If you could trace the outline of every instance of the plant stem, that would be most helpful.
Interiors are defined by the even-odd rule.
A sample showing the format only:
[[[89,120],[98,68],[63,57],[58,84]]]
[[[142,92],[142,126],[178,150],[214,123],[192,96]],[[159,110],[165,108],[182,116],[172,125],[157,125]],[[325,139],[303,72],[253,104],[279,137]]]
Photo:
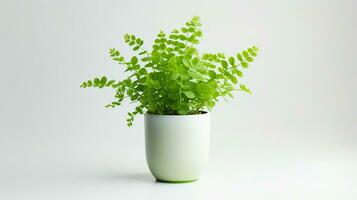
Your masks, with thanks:
[[[180,83],[179,94],[179,101],[181,104],[181,97],[182,83],[182,78],[179,79],[181,79]]]

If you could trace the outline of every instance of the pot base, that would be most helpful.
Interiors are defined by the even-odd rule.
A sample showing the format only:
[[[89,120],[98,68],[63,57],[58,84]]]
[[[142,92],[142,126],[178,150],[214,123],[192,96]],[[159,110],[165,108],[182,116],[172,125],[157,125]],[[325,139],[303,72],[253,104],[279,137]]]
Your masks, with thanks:
[[[166,183],[180,184],[181,183],[188,183],[197,181],[199,179],[187,180],[176,180],[178,181],[172,180],[173,181],[169,180],[164,180],[156,179],[157,182]]]

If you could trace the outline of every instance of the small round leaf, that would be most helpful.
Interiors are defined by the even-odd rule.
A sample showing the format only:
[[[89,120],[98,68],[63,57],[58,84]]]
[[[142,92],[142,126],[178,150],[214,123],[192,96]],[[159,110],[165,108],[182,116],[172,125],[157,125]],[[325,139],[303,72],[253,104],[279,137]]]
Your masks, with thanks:
[[[135,65],[136,64],[138,63],[138,58],[135,56],[134,55],[131,59],[131,64]]]
[[[193,91],[184,91],[184,93],[187,97],[191,99],[195,98],[195,95]]]

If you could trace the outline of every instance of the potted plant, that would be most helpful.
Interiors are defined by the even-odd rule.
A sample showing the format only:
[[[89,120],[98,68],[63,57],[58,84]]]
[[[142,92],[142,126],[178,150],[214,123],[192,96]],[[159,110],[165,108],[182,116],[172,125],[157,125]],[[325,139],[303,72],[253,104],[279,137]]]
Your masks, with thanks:
[[[144,49],[142,39],[134,35],[124,34],[124,40],[136,54],[127,60],[116,48],[109,49],[109,54],[112,59],[124,67],[129,74],[127,78],[123,80],[108,79],[104,76],[83,82],[80,87],[94,87],[98,88],[111,87],[115,92],[115,101],[105,106],[110,109],[120,105],[126,99],[136,104],[135,110],[128,114],[127,124],[131,127],[136,114],[145,114],[145,128],[146,156],[149,169],[158,181],[171,182],[177,183],[194,181],[198,179],[208,159],[209,145],[210,115],[206,110],[211,110],[220,98],[233,97],[232,92],[237,90],[251,93],[244,83],[235,88],[243,74],[241,70],[248,67],[249,63],[257,56],[258,48],[254,46],[232,56],[228,57],[222,53],[206,53],[200,54],[196,48],[202,35],[200,19],[196,16],[191,19],[180,29],[175,29],[167,35],[162,30],[158,33],[151,50]]]

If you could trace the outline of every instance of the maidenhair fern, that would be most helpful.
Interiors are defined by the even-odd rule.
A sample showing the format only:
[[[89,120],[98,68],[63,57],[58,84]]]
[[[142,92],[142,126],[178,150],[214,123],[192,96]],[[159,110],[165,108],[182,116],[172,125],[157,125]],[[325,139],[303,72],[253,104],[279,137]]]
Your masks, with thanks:
[[[249,64],[257,56],[258,48],[254,46],[235,55],[237,56],[227,56],[222,53],[206,53],[200,54],[195,47],[199,42],[200,37],[202,37],[201,25],[199,17],[195,16],[190,20],[180,29],[174,29],[171,33],[165,34],[162,30],[158,34],[150,51],[143,48],[143,40],[134,35],[124,34],[124,40],[137,55],[127,59],[116,49],[109,49],[109,54],[112,59],[124,67],[129,76],[123,80],[108,80],[105,76],[81,83],[81,87],[95,87],[99,88],[110,87],[115,90],[115,100],[105,107],[112,108],[120,105],[126,97],[133,103],[137,105],[134,111],[130,112],[127,120],[128,126],[132,125],[135,115],[147,112],[152,114],[169,115],[186,115],[199,114],[203,109],[207,109],[211,110],[220,97],[233,97],[232,93],[235,89],[250,93],[250,90],[243,84],[239,84],[238,88],[234,87],[240,82],[239,80],[243,75],[242,68],[248,68]]]

